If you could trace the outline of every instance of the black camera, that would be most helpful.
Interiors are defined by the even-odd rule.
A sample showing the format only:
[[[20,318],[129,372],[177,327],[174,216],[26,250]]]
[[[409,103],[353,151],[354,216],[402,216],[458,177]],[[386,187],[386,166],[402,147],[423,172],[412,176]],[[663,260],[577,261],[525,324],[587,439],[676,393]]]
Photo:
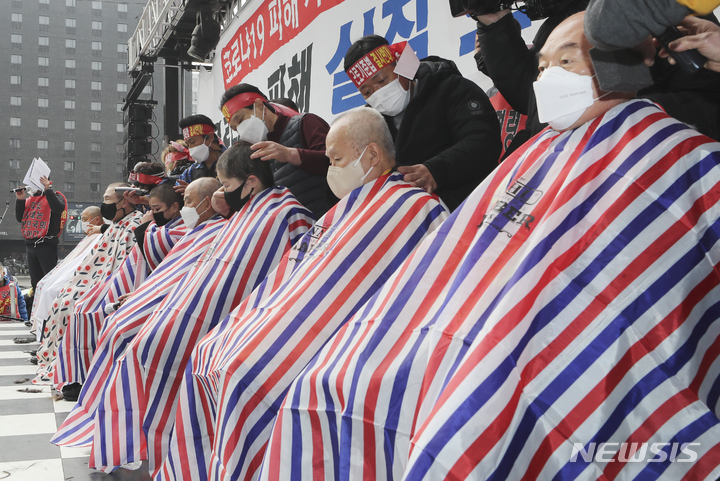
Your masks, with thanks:
[[[510,1],[506,0],[449,0],[450,7],[452,16],[457,18],[467,15],[474,16],[492,13],[511,8],[515,4],[515,0]]]

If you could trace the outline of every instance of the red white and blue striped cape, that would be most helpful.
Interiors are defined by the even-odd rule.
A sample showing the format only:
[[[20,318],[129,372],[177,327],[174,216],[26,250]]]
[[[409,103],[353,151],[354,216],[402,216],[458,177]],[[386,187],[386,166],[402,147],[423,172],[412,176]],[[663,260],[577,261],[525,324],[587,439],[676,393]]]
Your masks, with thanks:
[[[167,254],[175,243],[185,235],[187,229],[180,216],[160,228],[152,221],[145,232],[143,245],[136,244],[117,270],[103,282],[99,283],[78,302],[74,306],[71,320],[67,327],[67,332],[60,344],[57,362],[53,371],[53,383],[58,390],[66,383],[76,382],[84,384],[97,344],[97,338],[106,317],[105,309],[118,301],[121,296],[132,293],[146,280],[149,274]]]
[[[285,187],[273,187],[255,195],[245,207],[234,215],[180,285],[176,287],[156,309],[121,357],[115,375],[98,406],[90,466],[105,470],[148,457],[151,467],[163,460],[174,421],[177,393],[185,366],[196,343],[258,286],[278,265],[283,256],[312,225],[312,215]]]
[[[432,237],[428,239],[355,319],[335,336],[291,386],[275,425],[262,470],[261,479],[657,479],[715,479],[718,475],[718,396],[720,392],[718,277],[720,198],[720,145],[676,121],[648,101],[632,101],[573,131],[560,134],[546,129],[498,167]],[[588,451],[606,441],[611,454],[624,443],[661,443],[668,459],[681,443],[700,442],[696,463],[645,462],[625,463],[628,452],[604,465],[571,457],[575,442]]]
[[[163,468],[161,479],[252,479],[259,467],[276,413],[291,382],[328,339],[364,305],[423,240],[446,219],[447,211],[436,197],[403,181],[403,174],[396,173],[383,176],[353,191],[328,212],[293,250],[286,260],[297,265],[278,288],[271,288],[278,280],[274,275],[198,346],[188,367],[181,391],[181,405],[175,423],[176,428],[170,454]]]
[[[102,395],[108,388],[108,381],[112,378],[117,365],[116,362],[147,319],[176,285],[180,283],[196,262],[214,240],[227,221],[218,216],[197,226],[182,238],[167,255],[165,259],[130,298],[114,313],[108,317],[99,336],[98,347],[76,405],[60,427],[51,442],[65,446],[91,446],[95,423],[94,416],[99,401]]]
[[[79,301],[99,283],[104,281],[117,270],[135,245],[134,230],[140,223],[143,213],[136,210],[127,215],[119,221],[113,223],[101,237],[53,302],[48,319],[45,324],[41,345],[37,352],[38,366],[37,375],[32,383],[39,384],[50,384],[52,371],[57,357],[59,344],[64,336],[66,327],[70,321],[75,304]]]

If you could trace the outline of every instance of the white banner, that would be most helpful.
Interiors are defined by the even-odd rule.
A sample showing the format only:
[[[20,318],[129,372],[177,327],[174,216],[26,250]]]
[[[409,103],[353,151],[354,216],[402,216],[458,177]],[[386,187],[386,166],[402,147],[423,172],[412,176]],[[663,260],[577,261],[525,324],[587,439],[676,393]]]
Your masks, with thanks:
[[[217,106],[225,87],[242,82],[255,85],[270,98],[290,98],[304,111],[316,113],[330,123],[337,114],[365,103],[343,70],[343,58],[350,45],[364,35],[375,33],[383,36],[392,44],[406,39],[420,58],[434,55],[454,61],[463,75],[475,81],[486,90],[492,86],[490,80],[478,72],[473,56],[474,52],[475,22],[468,17],[452,18],[447,0],[250,0],[223,34],[216,49],[212,71],[201,71],[198,98],[198,112],[207,115],[220,124],[224,140],[229,140],[229,131]],[[523,35],[528,44],[540,23],[532,24],[523,14],[515,13],[524,28]]]

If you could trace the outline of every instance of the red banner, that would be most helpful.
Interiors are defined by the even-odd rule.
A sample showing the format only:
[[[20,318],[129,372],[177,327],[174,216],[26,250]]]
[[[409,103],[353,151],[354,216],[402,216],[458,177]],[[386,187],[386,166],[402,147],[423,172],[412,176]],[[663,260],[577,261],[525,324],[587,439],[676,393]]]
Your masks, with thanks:
[[[227,44],[222,50],[222,67],[225,89],[240,82],[244,76],[251,72],[264,63],[267,58],[278,49],[286,44],[302,31],[320,14],[341,3],[344,0],[265,0],[245,23],[240,26]]]

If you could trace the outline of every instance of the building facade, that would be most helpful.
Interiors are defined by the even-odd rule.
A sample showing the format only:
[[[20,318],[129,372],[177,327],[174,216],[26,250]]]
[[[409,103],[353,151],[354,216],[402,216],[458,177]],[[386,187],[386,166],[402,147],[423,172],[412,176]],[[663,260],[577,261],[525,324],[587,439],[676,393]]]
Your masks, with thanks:
[[[132,81],[127,73],[127,43],[145,6],[144,2],[69,0],[1,0],[0,5],[5,13],[0,17],[1,35],[0,63],[6,67],[0,78],[0,124],[7,135],[6,148],[1,151],[0,214],[8,201],[9,208],[0,226],[0,260],[24,250],[19,224],[14,217],[15,196],[9,190],[20,186],[33,157],[40,157],[49,165],[54,188],[64,194],[70,204],[100,204],[106,185],[123,179],[124,159],[123,104]],[[158,69],[151,83],[144,90],[141,99],[163,99],[162,69]],[[159,139],[163,123],[162,108],[155,107],[153,136]],[[76,242],[71,234],[61,237],[61,253],[69,251]],[[153,153],[157,156],[162,149],[161,140],[153,142]]]

